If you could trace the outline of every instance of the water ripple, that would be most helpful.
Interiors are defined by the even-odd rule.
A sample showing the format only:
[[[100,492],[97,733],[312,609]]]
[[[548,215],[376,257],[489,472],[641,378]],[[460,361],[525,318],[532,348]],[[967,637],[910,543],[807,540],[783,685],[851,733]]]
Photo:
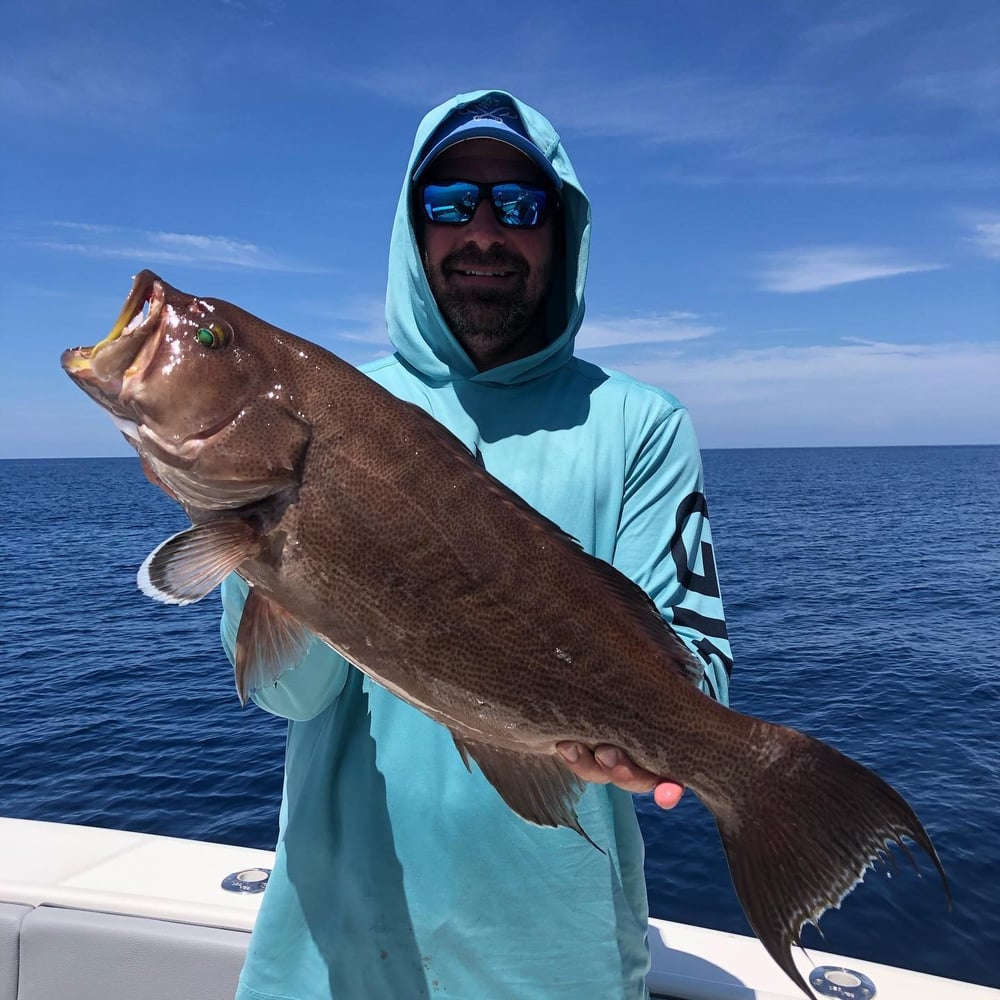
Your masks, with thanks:
[[[995,836],[1000,808],[1000,678],[997,671],[1000,593],[1000,447],[707,451],[705,461],[716,549],[735,656],[733,707],[805,729],[873,767],[909,797],[936,841],[952,883],[956,906],[949,915],[933,877],[919,877],[901,860],[893,871],[873,870],[840,909],[823,917],[823,942],[809,930],[806,942],[851,955],[1000,987],[989,941],[1000,941],[1000,840]],[[255,708],[239,709],[228,663],[218,644],[218,596],[192,608],[167,608],[145,599],[135,587],[135,572],[152,547],[186,525],[182,513],[146,481],[136,461],[0,462],[0,492],[6,498],[0,567],[0,627],[5,675],[0,711],[0,797],[6,814],[269,847],[275,842],[285,726]],[[747,933],[711,818],[690,794],[675,811],[664,815],[639,799],[653,914]]]

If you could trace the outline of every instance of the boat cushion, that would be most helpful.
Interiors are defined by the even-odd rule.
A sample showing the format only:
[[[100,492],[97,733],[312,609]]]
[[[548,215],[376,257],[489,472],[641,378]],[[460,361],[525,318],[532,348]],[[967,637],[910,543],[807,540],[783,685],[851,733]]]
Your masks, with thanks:
[[[32,910],[30,906],[2,902],[0,906],[0,1000],[16,1000],[18,983],[18,957],[20,930],[23,919]]]
[[[247,932],[184,924],[161,920],[45,906],[40,906],[23,916],[20,937],[20,974],[16,1000],[140,1000],[232,1000],[250,936]],[[0,999],[9,996],[0,990]]]

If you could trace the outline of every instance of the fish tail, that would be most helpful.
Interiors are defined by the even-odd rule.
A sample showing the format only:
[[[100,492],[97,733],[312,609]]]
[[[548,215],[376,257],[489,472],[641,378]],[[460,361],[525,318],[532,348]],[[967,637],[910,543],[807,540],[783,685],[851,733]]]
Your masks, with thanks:
[[[917,816],[902,796],[873,772],[828,745],[791,729],[753,719],[747,749],[755,770],[736,769],[729,789],[721,785],[705,794],[695,790],[714,814],[726,854],[734,887],[748,921],[770,955],[807,996],[812,996],[792,959],[792,945],[801,945],[800,932],[806,921],[815,923],[826,909],[838,906],[877,858],[891,857],[886,849],[895,842],[916,867],[915,861],[901,838],[908,837],[926,851],[941,876],[950,908],[951,900],[947,879],[935,848]]]

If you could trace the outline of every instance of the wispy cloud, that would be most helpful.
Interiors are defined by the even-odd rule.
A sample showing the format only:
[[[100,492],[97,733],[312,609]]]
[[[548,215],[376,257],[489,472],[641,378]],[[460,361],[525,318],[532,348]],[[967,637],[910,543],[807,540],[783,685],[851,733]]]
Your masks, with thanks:
[[[1000,259],[1000,214],[970,221],[970,226],[973,234],[967,240],[976,246],[988,257]]]
[[[585,321],[576,341],[579,349],[592,349],[685,341],[707,337],[719,329],[708,324],[695,313],[675,311],[664,315],[622,318],[602,317]]]
[[[762,290],[784,293],[797,293],[817,291],[841,285],[912,273],[939,270],[944,265],[908,260],[897,252],[886,248],[843,246],[818,246],[795,249],[767,255],[765,265],[759,275]]]
[[[913,75],[900,81],[900,90],[931,103],[968,112],[980,118],[981,122],[995,131],[997,127],[997,116],[1000,111],[1000,61],[973,68],[959,68]]]
[[[274,26],[286,13],[287,3],[283,0],[219,0],[221,7],[226,10],[239,16],[247,18],[258,24],[267,27]]]
[[[320,63],[317,72],[392,102],[420,105],[431,95],[443,98],[467,87],[469,80],[498,81],[545,110],[574,151],[579,137],[627,141],[637,153],[635,170],[656,154],[656,145],[674,150],[661,176],[673,183],[760,183],[978,188],[995,185],[999,177],[991,141],[998,119],[998,59],[983,39],[995,39],[999,21],[989,10],[976,19],[947,9],[929,20],[900,3],[847,3],[832,5],[825,18],[788,9],[756,37],[742,37],[739,50],[716,49],[707,59],[703,15],[670,15],[673,57],[651,59],[644,46],[613,31],[589,33],[584,12],[574,34],[542,13],[532,17],[535,41],[545,44],[545,57],[537,61],[504,53],[459,53],[447,62],[420,60],[409,54],[373,58],[343,70]],[[972,114],[947,114],[955,107]]]
[[[159,63],[157,73],[148,73],[148,56],[138,47],[115,46],[112,42],[96,37],[84,40],[74,37],[52,37],[41,44],[26,43],[6,50],[0,71],[0,108],[10,114],[48,120],[63,117],[90,122],[97,118],[121,122],[141,113],[154,113],[163,108],[168,87],[174,76],[170,68]]]
[[[705,354],[679,350],[651,359],[615,365],[636,377],[671,390],[691,409],[703,447],[884,444],[899,443],[1000,443],[1000,399],[997,395],[995,372],[1000,369],[1000,344],[975,342],[908,344],[846,339],[838,343],[805,347],[772,347]],[[936,409],[933,422],[927,419],[928,400],[948,397],[949,407]]]
[[[823,92],[809,85],[752,84],[748,81],[730,82],[706,76],[675,77],[667,78],[657,74],[605,82],[583,101],[568,90],[552,96],[553,115],[568,128],[582,134],[608,136],[632,136],[646,141],[669,143],[719,143],[729,148],[738,139],[753,139],[780,125],[785,128],[800,108],[813,107],[823,102]]]
[[[811,24],[802,32],[802,39],[807,45],[822,48],[838,47],[855,43],[877,33],[899,20],[901,14],[896,11],[887,10],[872,14],[867,11],[854,18],[834,19]]]
[[[183,233],[71,222],[56,222],[44,227],[42,231],[14,237],[19,242],[50,251],[75,253],[94,257],[131,259],[143,264],[180,264],[211,268],[260,270],[305,273],[329,273],[329,268],[320,267],[277,254],[269,248],[251,242],[224,236]]]
[[[351,360],[366,359],[372,356],[372,350],[376,355],[385,351],[389,345],[385,316],[385,306],[383,297],[346,297],[334,303],[310,301],[298,304],[297,310],[311,327],[315,327],[314,338],[319,342],[330,346],[339,353],[350,354]]]

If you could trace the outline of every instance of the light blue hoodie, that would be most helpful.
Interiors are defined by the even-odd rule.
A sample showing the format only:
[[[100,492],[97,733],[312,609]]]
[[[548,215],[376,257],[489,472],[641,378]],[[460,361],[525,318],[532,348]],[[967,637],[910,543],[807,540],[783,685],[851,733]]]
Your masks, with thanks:
[[[468,1000],[567,1000],[645,997],[647,911],[642,845],[631,796],[611,786],[588,786],[577,808],[581,824],[603,853],[572,831],[535,828],[513,815],[475,767],[468,773],[448,732],[353,669],[334,652],[317,641],[303,664],[254,697],[259,706],[289,719],[285,790],[274,870],[255,929],[238,996],[246,1000],[450,997]],[[613,564],[642,586],[705,665],[705,691],[727,701],[729,650],[704,501],[700,457],[687,412],[671,395],[573,357],[573,343],[583,318],[590,225],[590,207],[555,130],[538,112],[512,99],[528,132],[561,176],[567,259],[555,268],[547,315],[552,341],[536,354],[480,374],[445,325],[427,284],[410,217],[409,181],[427,139],[450,112],[491,92],[458,96],[427,114],[418,131],[396,213],[390,252],[387,318],[396,353],[365,368],[374,381],[427,410],[481,456],[486,468],[582,543],[587,551]],[[223,586],[222,640],[231,658],[246,589],[235,576]]]

